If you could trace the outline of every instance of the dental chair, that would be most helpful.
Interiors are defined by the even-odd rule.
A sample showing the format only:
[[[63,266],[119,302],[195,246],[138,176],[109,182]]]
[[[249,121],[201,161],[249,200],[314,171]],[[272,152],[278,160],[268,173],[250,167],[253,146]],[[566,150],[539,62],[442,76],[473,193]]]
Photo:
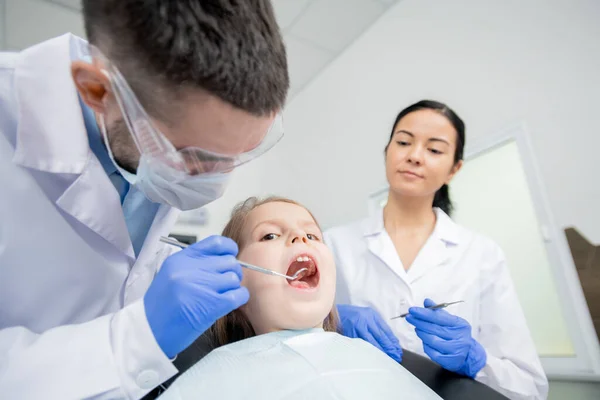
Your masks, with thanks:
[[[428,358],[412,352],[403,349],[403,362],[400,364],[444,399],[449,400],[507,400],[508,398],[484,384],[464,376],[446,370]]]
[[[403,349],[403,360],[400,364],[445,400],[507,400],[509,399],[482,383],[444,369],[430,359]],[[167,388],[179,375],[192,366],[214,348],[207,335],[203,335],[187,349],[178,355],[174,363],[180,372],[162,385]],[[143,398],[143,400],[156,399],[164,389],[159,387]]]

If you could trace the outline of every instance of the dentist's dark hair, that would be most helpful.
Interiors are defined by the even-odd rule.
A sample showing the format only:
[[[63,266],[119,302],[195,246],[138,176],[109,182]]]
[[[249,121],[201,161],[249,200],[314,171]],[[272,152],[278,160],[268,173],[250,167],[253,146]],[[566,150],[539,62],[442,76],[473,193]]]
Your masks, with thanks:
[[[408,114],[421,110],[432,110],[444,116],[454,128],[457,134],[456,147],[455,146],[454,160],[455,164],[462,160],[464,156],[464,149],[466,140],[465,131],[466,129],[463,120],[449,107],[445,104],[437,101],[429,100],[422,100],[403,109],[397,116],[393,125],[388,142],[385,148],[386,153],[394,135],[398,123]],[[448,185],[444,184],[435,194],[433,203],[433,207],[437,207],[443,210],[446,214],[451,215],[453,210],[453,205],[450,197]]]
[[[283,108],[289,87],[289,78],[286,52],[281,32],[270,0],[179,0],[175,1],[153,0],[82,0],[82,9],[87,37],[90,43],[98,47],[109,60],[117,66],[144,106],[150,112],[160,110],[172,104],[191,89],[200,89],[215,96],[237,108],[257,116],[265,116]]]

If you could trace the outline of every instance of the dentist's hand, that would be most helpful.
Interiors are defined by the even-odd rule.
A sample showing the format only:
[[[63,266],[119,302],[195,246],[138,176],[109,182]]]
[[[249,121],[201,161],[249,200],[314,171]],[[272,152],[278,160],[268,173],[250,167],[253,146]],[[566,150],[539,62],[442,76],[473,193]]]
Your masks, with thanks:
[[[471,326],[467,321],[442,309],[434,310],[418,307],[411,307],[405,320],[416,327],[415,331],[418,337],[422,340],[425,353],[434,361],[446,369],[473,378],[485,366],[487,359],[486,350],[471,336]],[[435,306],[435,302],[427,298],[424,303],[425,307]]]
[[[352,338],[360,338],[370,343],[384,352],[391,358],[400,363],[402,360],[402,349],[398,340],[387,324],[374,309],[366,307],[360,307],[348,305],[337,305],[338,312],[341,323],[343,335]]]
[[[242,272],[236,257],[238,250],[237,244],[230,239],[219,236],[213,236],[188,247],[172,255],[166,259],[144,297],[144,306],[148,322],[158,344],[168,358],[172,358],[189,346],[218,319],[246,303],[250,297],[246,288],[241,286]]]

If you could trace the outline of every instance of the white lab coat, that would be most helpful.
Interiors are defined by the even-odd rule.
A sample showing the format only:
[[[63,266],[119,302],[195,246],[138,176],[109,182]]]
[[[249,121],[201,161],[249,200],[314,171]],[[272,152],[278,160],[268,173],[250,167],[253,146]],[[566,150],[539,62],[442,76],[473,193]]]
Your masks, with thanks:
[[[159,242],[159,237],[168,233],[176,219],[176,212],[165,206],[160,207],[138,258],[134,254],[117,192],[89,146],[77,93],[70,72],[70,60],[82,58],[86,52],[85,41],[70,35],[65,35],[16,54],[0,54],[0,360],[0,395],[16,399],[140,398],[158,384],[178,372],[157,345],[147,322],[141,299],[162,262],[173,250]]]
[[[507,267],[505,257],[497,244],[456,224],[441,209],[436,209],[437,220],[434,231],[409,269],[405,271],[394,245],[384,226],[382,213],[358,222],[328,230],[325,234],[325,240],[334,253],[337,267],[337,303],[373,307],[387,321],[405,349],[425,355],[421,341],[414,332],[414,327],[403,319],[389,319],[405,312],[412,306],[423,306],[424,299],[428,297],[437,302],[466,301],[448,308],[448,312],[464,318],[471,324],[473,336],[487,351],[487,365],[476,375],[477,379],[512,399],[546,399],[548,383],[532,340]]]

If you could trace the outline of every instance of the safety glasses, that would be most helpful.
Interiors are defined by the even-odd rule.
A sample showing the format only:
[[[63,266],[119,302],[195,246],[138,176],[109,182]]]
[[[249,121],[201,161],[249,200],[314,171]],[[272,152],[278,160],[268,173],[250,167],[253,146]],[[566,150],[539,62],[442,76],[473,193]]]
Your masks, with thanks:
[[[278,114],[260,143],[250,151],[231,155],[221,154],[197,147],[188,147],[181,149],[176,149],[163,133],[157,129],[123,76],[114,64],[109,61],[95,46],[90,45],[91,55],[101,60],[105,67],[110,79],[112,88],[127,126],[141,155],[150,160],[155,160],[164,164],[181,173],[181,180],[187,175],[212,174],[227,172],[248,162],[265,153],[281,140],[284,134],[282,116]]]

